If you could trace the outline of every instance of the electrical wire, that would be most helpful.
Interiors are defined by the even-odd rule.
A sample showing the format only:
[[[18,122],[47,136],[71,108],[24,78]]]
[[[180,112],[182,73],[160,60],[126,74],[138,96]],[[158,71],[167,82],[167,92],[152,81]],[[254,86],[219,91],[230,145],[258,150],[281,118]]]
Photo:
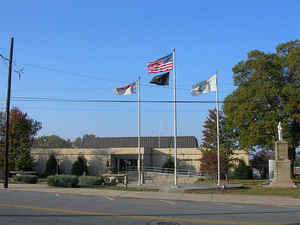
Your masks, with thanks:
[[[33,68],[37,68],[43,70],[60,73],[66,74],[79,77],[92,79],[96,80],[107,81],[114,83],[116,82],[121,83],[128,83],[128,81],[126,81],[111,79],[101,77],[78,73],[66,71],[61,69],[52,68],[47,66],[43,66],[29,63],[24,63],[26,64],[22,64],[22,67],[18,69],[15,69],[14,72],[16,72],[19,76],[19,80],[24,71],[24,66],[28,66]],[[170,89],[171,91],[172,87],[170,86],[162,86],[158,87],[158,86],[146,83],[141,83],[140,85],[144,87],[159,88]],[[179,91],[185,91],[190,92],[190,88],[185,88],[185,86],[183,86],[177,85],[176,89]],[[8,60],[7,57],[6,57],[1,54],[0,53],[0,58],[5,62]],[[13,66],[18,67],[21,65],[17,65],[15,61]],[[220,90],[219,89],[219,93],[226,93],[228,92],[223,92]]]
[[[60,102],[89,103],[136,103],[139,101],[135,100],[111,100],[91,99],[69,99],[57,98],[37,97],[13,97],[11,98],[15,101],[35,101],[44,102],[42,101],[51,102]],[[191,101],[185,100],[177,100],[176,103],[185,103],[189,104],[194,103],[216,103],[216,101],[205,101],[195,100]],[[141,100],[140,103],[174,103],[174,101],[170,100]],[[218,103],[225,103],[225,101],[218,101]]]
[[[28,64],[23,64],[23,66],[29,66],[33,68],[36,68],[52,72],[56,72],[66,74],[75,76],[80,77],[92,79],[96,80],[107,81],[115,83],[115,82],[122,83],[128,83],[128,79],[127,81],[121,80],[117,80],[105,78],[97,76],[98,77],[85,74],[78,73],[72,72],[67,71],[59,69],[51,68],[47,66],[43,66],[31,64],[27,63]],[[141,83],[141,86],[156,88],[159,86],[149,84],[147,83]],[[183,90],[190,91],[190,88],[184,88],[184,86],[179,86],[177,85],[176,89],[179,90]],[[172,87],[170,86],[161,86],[158,88],[172,89]]]

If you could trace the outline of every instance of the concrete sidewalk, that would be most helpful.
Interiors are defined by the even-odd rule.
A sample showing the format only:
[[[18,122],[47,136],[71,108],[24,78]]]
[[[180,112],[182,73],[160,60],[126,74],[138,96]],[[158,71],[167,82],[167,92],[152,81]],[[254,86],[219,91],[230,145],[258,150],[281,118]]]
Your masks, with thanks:
[[[7,191],[17,191],[40,192],[62,194],[80,195],[95,196],[102,196],[116,198],[135,198],[148,199],[171,200],[175,201],[178,200],[188,201],[211,202],[231,203],[244,204],[273,205],[280,206],[300,206],[300,199],[298,198],[275,196],[265,196],[243,195],[217,194],[187,194],[182,191],[185,187],[172,188],[168,191],[153,192],[147,191],[125,191],[101,189],[85,188],[68,188],[50,187],[45,184],[9,184],[9,189],[4,189],[1,183],[0,191],[0,195],[3,194]]]
[[[148,184],[144,184],[139,186],[135,183],[130,183],[132,184],[128,184],[128,187],[138,188],[142,188],[146,190],[149,189],[159,189],[160,192],[173,193],[183,193],[188,190],[196,190],[194,189],[200,190],[198,189],[205,190],[215,190],[221,188],[231,189],[234,188],[242,188],[245,186],[238,184],[228,184],[218,187],[217,184],[179,184],[176,188],[172,185],[168,184],[154,184],[152,183]]]

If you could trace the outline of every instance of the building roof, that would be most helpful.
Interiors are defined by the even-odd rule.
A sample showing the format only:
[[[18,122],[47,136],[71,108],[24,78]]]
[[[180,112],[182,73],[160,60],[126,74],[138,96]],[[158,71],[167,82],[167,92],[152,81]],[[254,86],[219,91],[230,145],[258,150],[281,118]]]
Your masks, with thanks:
[[[97,145],[93,147],[102,148],[108,148],[137,147],[138,145],[138,138],[136,137],[97,137]],[[156,148],[173,148],[174,144],[174,137],[170,136],[163,136],[159,137],[141,137],[141,147]],[[177,136],[176,140],[178,149],[179,148],[198,148],[198,142],[195,136]]]

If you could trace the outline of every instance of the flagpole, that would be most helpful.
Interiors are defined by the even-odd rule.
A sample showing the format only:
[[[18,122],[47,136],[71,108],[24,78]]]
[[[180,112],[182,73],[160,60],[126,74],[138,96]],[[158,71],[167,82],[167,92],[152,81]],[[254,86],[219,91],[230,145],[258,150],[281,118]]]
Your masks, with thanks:
[[[138,185],[141,185],[141,151],[140,146],[141,148],[140,137],[140,81],[141,77],[139,75],[138,80],[138,95],[137,93],[138,101]]]
[[[177,121],[176,104],[176,75],[175,58],[175,48],[173,48],[173,81],[174,99],[174,185],[176,188],[177,184],[177,139]]]
[[[216,71],[216,105],[217,121],[217,154],[218,166],[217,185],[220,186],[220,148],[219,131],[219,113],[218,96],[218,71]]]

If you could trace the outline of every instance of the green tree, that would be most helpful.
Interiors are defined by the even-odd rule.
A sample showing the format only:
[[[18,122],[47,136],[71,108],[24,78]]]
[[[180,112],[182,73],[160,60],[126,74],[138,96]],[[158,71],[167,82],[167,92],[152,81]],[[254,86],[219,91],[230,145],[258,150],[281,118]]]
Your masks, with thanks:
[[[94,148],[98,147],[100,142],[100,138],[97,137],[93,134],[86,134],[81,138],[79,137],[75,139],[75,141],[73,143],[74,147],[85,148]]]
[[[90,148],[92,148],[97,147],[98,139],[95,135],[91,134],[86,134],[82,137],[81,142],[81,147]]]
[[[288,141],[289,145],[290,158],[295,159],[295,150],[300,143],[300,46],[300,41],[291,41],[277,46],[276,53],[266,53],[261,51],[255,50],[248,53],[248,60],[238,62],[233,68],[234,85],[238,87],[230,95],[226,97],[223,109],[226,116],[227,123],[235,135],[233,136],[241,149],[246,149],[250,151],[256,149],[274,149],[274,143],[278,138],[277,125],[280,120],[283,128],[283,138]]]
[[[34,137],[41,128],[41,123],[28,117],[27,113],[24,113],[17,108],[13,108],[10,112],[9,131],[9,147],[8,145],[9,153],[9,169],[12,170],[16,169],[16,163],[20,158],[24,158],[27,153],[30,152],[33,143]],[[6,128],[5,124],[6,122],[5,113],[0,112],[0,121],[1,143],[1,148],[5,150],[5,132]],[[2,166],[3,162],[4,156],[3,158],[4,151],[2,151]],[[26,160],[27,163],[31,160]],[[30,165],[24,167],[30,167]]]
[[[82,147],[82,141],[80,137],[79,137],[75,139],[73,143],[73,146],[78,148]]]
[[[85,156],[78,156],[77,160],[73,163],[71,173],[72,171],[72,175],[80,176],[84,174],[86,175],[87,173],[87,163],[85,158],[83,157]]]
[[[33,159],[30,153],[30,148],[27,147],[29,146],[23,145],[25,146],[20,146],[18,156],[16,160],[16,168],[17,170],[28,171],[32,171],[33,167]]]
[[[49,156],[48,161],[47,159],[45,174],[47,176],[53,175],[57,174],[57,161],[56,157],[54,153],[51,153]]]
[[[56,135],[52,135],[48,136],[42,136],[34,139],[33,147],[51,148],[70,148],[72,147],[72,143],[71,140],[68,139],[66,140]]]
[[[232,176],[232,178],[237,179],[252,179],[252,171],[251,167],[247,166],[245,162],[242,160],[240,160],[239,163]]]

